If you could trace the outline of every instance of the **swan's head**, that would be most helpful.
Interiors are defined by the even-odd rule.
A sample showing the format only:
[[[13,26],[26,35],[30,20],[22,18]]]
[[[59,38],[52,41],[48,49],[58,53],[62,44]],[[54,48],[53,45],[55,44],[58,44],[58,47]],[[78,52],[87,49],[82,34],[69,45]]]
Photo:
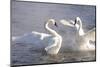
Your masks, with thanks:
[[[55,20],[53,19],[49,19],[47,23],[50,23],[56,26],[57,27],[58,26]]]
[[[77,22],[78,21],[81,21],[80,17],[76,17]]]
[[[74,24],[77,29],[78,31],[81,25],[82,27],[82,22],[80,18],[81,17],[76,17],[75,19],[75,23]]]
[[[75,20],[75,24],[80,24],[80,22],[82,22],[80,18],[78,17],[76,17]]]

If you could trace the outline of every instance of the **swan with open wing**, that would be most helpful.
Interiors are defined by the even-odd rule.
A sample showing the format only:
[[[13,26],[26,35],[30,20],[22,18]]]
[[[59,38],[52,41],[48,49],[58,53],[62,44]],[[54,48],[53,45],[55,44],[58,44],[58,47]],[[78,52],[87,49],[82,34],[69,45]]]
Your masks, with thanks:
[[[45,48],[44,49],[47,53],[48,54],[52,55],[56,55],[59,51],[61,47],[62,41],[62,37],[55,31],[49,27],[49,23],[50,24],[57,26],[57,25],[54,19],[50,19],[46,22],[45,27],[45,29],[51,34],[37,32],[35,31],[31,31],[33,32],[20,36],[12,37],[12,41],[16,42],[17,43],[32,43],[36,45],[40,44],[39,46],[40,47],[44,46],[45,44]],[[42,44],[43,42],[43,45],[40,45]]]
[[[78,17],[76,17],[75,21],[71,20],[69,21],[62,19],[64,20],[60,20],[60,24],[61,23],[64,25],[66,25],[74,28],[75,27],[78,35],[76,36],[76,40],[77,44],[81,47],[78,49],[85,50],[95,50],[95,45],[91,44],[90,41],[94,41],[95,43],[95,28],[92,29],[85,33],[82,27],[82,22],[80,18]]]

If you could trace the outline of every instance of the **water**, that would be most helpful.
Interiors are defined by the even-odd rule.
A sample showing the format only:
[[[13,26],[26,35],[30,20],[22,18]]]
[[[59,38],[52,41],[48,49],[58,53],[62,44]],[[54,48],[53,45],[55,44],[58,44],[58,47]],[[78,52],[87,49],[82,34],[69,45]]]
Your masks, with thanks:
[[[54,4],[40,3],[24,2],[12,1],[11,12],[11,26],[12,26],[11,30],[12,36],[19,36],[29,32],[34,31],[46,33],[48,33],[44,28],[44,24],[49,18],[53,18],[57,21],[58,27],[58,28],[52,26],[54,30],[55,30],[63,37],[63,41],[62,46],[60,51],[56,57],[52,57],[44,54],[44,49],[38,50],[34,48],[33,44],[17,43],[18,44],[12,43],[11,46],[11,61],[12,65],[19,65],[36,64],[54,63],[68,62],[81,61],[91,61],[95,60],[95,51],[90,51],[76,52],[62,51],[64,48],[64,46],[67,51],[71,46],[69,45],[75,44],[71,41],[73,41],[74,35],[75,33],[73,29],[62,25],[62,24],[59,23],[59,20],[63,19],[70,20],[70,19],[73,20],[78,16],[82,19],[83,23],[83,28],[85,31],[86,32],[91,29],[95,27],[95,10],[95,6],[88,6],[72,5]],[[65,47],[65,45],[67,45],[70,47]]]
[[[95,61],[96,57],[95,59],[95,51],[83,51],[79,52],[81,51],[77,51],[71,52],[72,51],[64,52],[60,52],[55,56],[51,56],[47,55],[43,49],[38,50],[34,48],[33,44],[24,44],[18,43],[20,44],[13,44],[12,47],[12,53],[11,51],[12,55],[11,57],[12,61],[11,59],[12,65],[22,65],[37,64],[46,64],[49,63],[47,64],[53,63],[57,63],[70,62],[74,62],[89,61]]]

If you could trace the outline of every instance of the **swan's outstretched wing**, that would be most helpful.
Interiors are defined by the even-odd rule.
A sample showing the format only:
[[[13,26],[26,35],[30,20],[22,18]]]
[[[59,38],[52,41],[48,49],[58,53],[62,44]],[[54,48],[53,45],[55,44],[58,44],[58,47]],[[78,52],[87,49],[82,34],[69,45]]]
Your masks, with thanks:
[[[27,34],[20,36],[16,36],[12,37],[12,41],[16,43],[33,43],[40,42],[39,39],[32,34],[30,33],[31,34]]]
[[[32,33],[25,34],[21,36],[14,36],[12,37],[12,41],[16,42],[17,43],[37,43],[41,42],[44,38],[51,36],[51,35],[43,33],[35,32],[30,32]]]
[[[35,32],[37,31],[32,31],[32,34],[36,36],[34,37],[36,37],[42,40],[47,37],[52,36],[49,34],[43,33]]]
[[[70,20],[68,21],[63,19],[59,21],[61,22],[60,23],[67,26],[74,27],[74,23],[76,23],[72,20]]]
[[[90,30],[86,33],[84,34],[86,35],[82,36],[89,40],[94,41],[95,41],[95,34],[96,36],[95,32],[95,28],[94,28]]]

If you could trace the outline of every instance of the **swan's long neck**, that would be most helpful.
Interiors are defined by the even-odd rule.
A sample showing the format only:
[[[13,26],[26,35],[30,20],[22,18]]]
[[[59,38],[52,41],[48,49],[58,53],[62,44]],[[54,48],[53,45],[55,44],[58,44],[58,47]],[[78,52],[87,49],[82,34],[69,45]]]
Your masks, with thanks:
[[[79,27],[78,32],[79,30],[79,35],[81,36],[85,34],[83,29],[82,26],[82,22],[83,21],[79,20]]]
[[[55,31],[48,27],[49,23],[48,21],[45,25],[46,30],[47,30],[54,36],[59,36],[59,34]]]

